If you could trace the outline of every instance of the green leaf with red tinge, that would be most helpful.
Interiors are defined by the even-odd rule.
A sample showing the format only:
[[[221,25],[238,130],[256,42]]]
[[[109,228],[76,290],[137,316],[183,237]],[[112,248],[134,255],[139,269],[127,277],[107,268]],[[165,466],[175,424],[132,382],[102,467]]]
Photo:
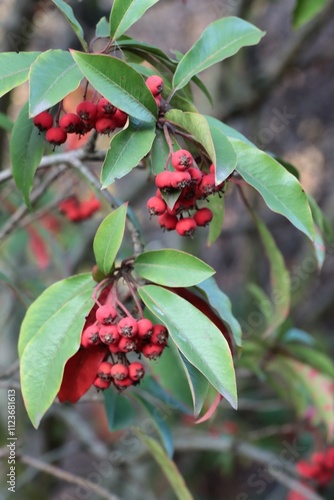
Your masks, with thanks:
[[[157,114],[157,105],[142,76],[130,66],[121,60],[111,56],[96,54],[86,54],[72,50],[71,53],[73,58],[86,78],[98,92],[120,109],[139,121],[152,124],[156,122]]]
[[[177,468],[176,464],[168,457],[158,442],[147,436],[138,429],[134,428],[135,433],[146,446],[158,464],[168,480],[170,484],[173,489],[176,496],[179,500],[193,500],[193,497],[187,487],[182,476]]]
[[[110,38],[115,39],[119,37],[129,29],[135,22],[139,20],[148,9],[160,0],[114,0],[110,15]]]
[[[88,47],[87,43],[84,38],[84,33],[82,27],[74,15],[72,7],[62,0],[52,0],[55,5],[56,5],[70,25],[74,31],[81,44],[83,48],[87,53]]]
[[[94,283],[89,273],[68,278],[57,283],[45,290],[29,308],[21,326],[19,346],[21,381],[22,393],[26,408],[33,425],[37,428],[41,419],[52,403],[60,388],[66,362],[79,349],[81,333],[85,322],[85,317],[93,305],[92,295]]]
[[[1,97],[14,88],[25,82],[28,78],[31,65],[41,53],[39,52],[22,52],[18,53],[12,52],[0,53],[0,97]]]
[[[29,107],[29,112],[30,116],[34,116],[43,111],[57,104],[67,95],[78,87],[84,76],[74,61],[71,55],[68,51],[58,50],[48,50],[40,55],[31,66],[29,77],[30,86]]]
[[[28,115],[28,102],[22,109],[14,125],[11,136],[10,143],[10,152],[13,177],[17,187],[22,195],[27,206],[31,207],[30,198],[30,193],[33,186],[34,178],[36,170],[42,158],[45,146],[44,138],[39,132]]]
[[[134,268],[138,275],[147,280],[164,286],[175,287],[187,287],[199,283],[213,275],[215,272],[213,268],[193,255],[178,250],[170,249],[157,250],[144,252],[135,259]]]
[[[213,65],[237,53],[242,47],[257,44],[265,33],[261,31],[251,24],[237,17],[225,17],[212,22],[202,33],[200,37],[180,61],[175,72],[173,80],[173,88],[180,89],[186,85],[191,79],[194,76]]]
[[[186,300],[170,291],[155,285],[147,285],[139,289],[139,293],[144,303],[162,323],[166,325],[172,338],[186,359],[201,372],[216,389],[221,394],[229,401],[234,409],[237,405],[237,398],[235,376],[231,352],[225,338],[217,327],[200,311]]]
[[[127,211],[127,203],[121,206],[106,217],[100,225],[96,233],[93,243],[94,254],[99,268],[105,275],[109,274],[112,268],[118,251],[122,242],[124,234]]]
[[[130,172],[148,154],[151,149],[153,141],[155,137],[155,126],[148,127],[146,124],[135,125],[131,120],[129,126],[114,135],[110,143],[110,146],[101,169],[101,179],[102,187],[105,188],[111,184],[117,179],[121,178]]]

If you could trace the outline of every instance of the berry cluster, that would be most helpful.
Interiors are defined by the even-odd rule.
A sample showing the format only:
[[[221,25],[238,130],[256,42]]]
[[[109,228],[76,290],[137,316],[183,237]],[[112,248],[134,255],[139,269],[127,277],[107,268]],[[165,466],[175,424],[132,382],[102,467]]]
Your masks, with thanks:
[[[99,199],[92,195],[89,199],[81,201],[75,196],[72,196],[60,202],[58,206],[60,212],[64,214],[69,221],[73,222],[79,222],[85,220],[89,218],[97,211],[101,209],[101,203]]]
[[[79,103],[76,109],[76,113],[66,113],[60,118],[59,116],[62,110],[62,103],[60,106],[55,123],[52,114],[48,111],[44,111],[40,113],[33,118],[33,122],[40,132],[46,132],[45,139],[55,147],[65,143],[67,139],[67,134],[76,134],[80,136],[84,135],[93,129],[98,133],[108,135],[117,129],[124,127],[128,119],[128,115],[120,109],[115,106],[105,98],[101,96],[97,103],[85,100]],[[147,77],[146,84],[151,91],[156,101],[158,106],[160,106],[161,100],[161,93],[163,89],[163,80],[158,76]]]
[[[165,170],[157,175],[155,179],[157,190],[156,195],[148,200],[147,207],[151,216],[158,216],[158,222],[161,227],[168,231],[176,230],[177,233],[182,236],[192,236],[196,227],[205,226],[209,224],[213,217],[212,211],[207,207],[200,208],[197,203],[201,200],[209,201],[208,197],[223,190],[224,184],[215,185],[215,168],[213,164],[206,170],[198,168],[191,153],[185,149],[181,149],[171,154],[170,161],[174,171]],[[168,198],[170,194],[179,194],[172,208],[168,204]]]
[[[118,279],[123,275],[122,271],[117,279],[108,278],[104,280],[97,286],[97,290],[106,283],[107,284],[100,295],[90,320],[83,329],[81,337],[81,349],[93,349],[97,347],[105,349],[105,356],[97,371],[96,378],[93,385],[100,390],[106,389],[113,383],[118,390],[122,390],[132,385],[136,385],[145,374],[145,366],[137,360],[131,360],[134,356],[141,357],[141,355],[150,360],[156,360],[162,353],[167,344],[168,336],[168,331],[163,324],[154,324],[148,319],[144,318],[140,302],[136,294],[135,286],[129,280],[129,273],[126,278],[131,298],[135,299],[134,309],[131,313],[118,296]]]

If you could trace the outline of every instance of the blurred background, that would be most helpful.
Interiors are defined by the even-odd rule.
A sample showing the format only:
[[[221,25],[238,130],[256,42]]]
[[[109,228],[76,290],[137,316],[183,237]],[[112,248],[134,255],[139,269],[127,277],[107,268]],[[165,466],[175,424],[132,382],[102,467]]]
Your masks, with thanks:
[[[293,0],[159,0],[129,32],[130,36],[159,47],[172,56],[174,50],[186,52],[209,23],[221,17],[235,15],[250,21],[267,33],[258,46],[244,49],[232,58],[204,72],[201,77],[212,94],[214,107],[194,89],[196,105],[200,112],[213,115],[243,133],[260,148],[297,167],[304,190],[313,195],[333,226],[334,218],[334,192],[332,188],[334,122],[332,113],[334,65],[334,2],[328,2],[327,8],[298,30],[292,28]],[[315,446],[325,447],[324,437],[308,425],[307,419],[297,419],[292,407],[282,402],[272,388],[241,364],[238,373],[240,409],[237,413],[223,404],[209,422],[198,426],[176,412],[167,412],[166,420],[175,435],[176,461],[190,489],[198,500],[216,500],[285,499],[289,488],[266,473],[267,465],[289,449],[292,467]],[[33,300],[49,285],[71,274],[89,270],[94,263],[92,242],[97,226],[108,211],[107,204],[89,220],[73,225],[58,212],[57,204],[63,197],[74,193],[81,199],[90,195],[90,188],[74,174],[66,173],[57,180],[53,193],[45,192],[38,217],[29,214],[5,235],[3,229],[21,202],[12,182],[1,185],[0,224],[0,271],[10,279],[9,285],[0,274],[0,434],[6,435],[7,388],[18,388],[17,339],[26,304]],[[102,403],[94,394],[74,407],[53,405],[37,430],[32,429],[17,389],[17,435],[23,452],[101,485],[121,498],[132,500],[174,499],[163,475],[136,438],[127,431],[109,432]],[[245,283],[254,283],[266,290],[269,286],[268,265],[254,226],[236,190],[227,190],[222,233],[215,244],[208,246],[206,229],[191,240],[185,240],[173,234],[161,232],[155,221],[149,221],[145,205],[154,192],[145,172],[137,169],[114,185],[110,191],[120,199],[128,200],[142,226],[147,249],[173,247],[193,252],[217,270],[216,281],[232,300],[233,310],[248,336],[256,335],[256,327],[248,319],[259,306]],[[273,234],[294,280],[291,324],[300,331],[306,331],[329,353],[333,353],[334,295],[334,269],[333,248],[329,248],[323,269],[319,274],[311,245],[283,218],[269,211],[251,190],[248,197]],[[0,0],[0,52],[78,48],[77,41],[67,23],[49,1]],[[103,497],[21,463],[16,495],[21,499],[97,499]],[[83,26],[88,41],[93,38],[97,21],[109,13],[112,2],[101,0],[69,1]],[[28,95],[28,89],[24,85],[0,99],[0,112],[15,120]],[[0,169],[9,168],[9,126],[1,117],[0,140]],[[233,436],[251,447],[243,453],[232,453],[229,440]],[[10,497],[4,480],[0,496],[5,499]],[[326,489],[323,498],[333,498],[334,490]],[[137,418],[144,423],[146,418],[138,409]],[[0,470],[6,471],[6,464],[0,461]],[[100,148],[107,148],[107,141],[101,141]],[[130,250],[124,245],[124,256]],[[208,440],[205,447],[200,439]]]

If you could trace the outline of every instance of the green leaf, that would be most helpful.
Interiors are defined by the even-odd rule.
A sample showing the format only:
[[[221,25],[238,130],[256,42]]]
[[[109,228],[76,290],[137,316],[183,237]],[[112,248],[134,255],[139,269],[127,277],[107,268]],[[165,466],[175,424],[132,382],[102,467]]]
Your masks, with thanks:
[[[40,52],[22,52],[18,53],[12,52],[0,53],[0,98],[9,91],[25,82],[28,78],[30,66],[40,54]]]
[[[220,130],[222,134],[226,135],[227,138],[232,139],[236,139],[246,143],[247,144],[256,148],[256,146],[242,134],[233,128],[225,124],[219,120],[208,115],[204,115],[210,127],[214,127]]]
[[[146,446],[162,470],[169,482],[176,496],[180,500],[193,500],[193,497],[187,487],[182,476],[177,468],[176,464],[168,457],[162,448],[157,441],[147,436],[138,429],[134,428],[135,433]]]
[[[175,72],[173,82],[174,89],[179,89],[185,86],[193,76],[211,66],[235,54],[241,47],[257,44],[265,33],[261,31],[251,24],[239,18],[233,17],[226,17],[217,20],[210,24],[203,32],[201,36],[198,40],[184,56],[179,63]]]
[[[111,12],[110,13],[110,38],[114,40],[119,37],[124,33],[137,21],[138,21],[149,8],[158,2],[158,0],[114,0]]]
[[[270,264],[270,277],[272,292],[271,291],[272,305],[272,311],[269,317],[269,324],[264,334],[265,337],[271,335],[277,327],[281,325],[287,317],[290,309],[290,276],[286,268],[283,257],[272,236],[265,225],[255,213],[252,214],[261,238],[268,259]]]
[[[203,294],[210,305],[222,320],[228,330],[232,335],[237,346],[242,346],[242,331],[239,323],[232,312],[232,305],[229,298],[218,286],[214,278],[210,278],[195,286],[195,288]]]
[[[210,385],[208,381],[200,371],[188,361],[186,357],[180,352],[178,352],[180,358],[183,366],[184,371],[186,375],[193,402],[194,412],[194,416],[198,417],[203,407]]]
[[[334,364],[332,360],[325,354],[319,351],[313,346],[308,347],[304,345],[287,343],[283,346],[288,352],[292,356],[296,359],[314,368],[321,373],[330,377],[334,380]]]
[[[171,337],[187,360],[200,371],[217,390],[221,394],[227,399],[234,409],[237,405],[237,400],[235,376],[231,352],[226,340],[219,329],[202,313],[190,303],[172,292],[155,285],[148,285],[139,289],[139,293],[146,306],[151,310],[168,329]]]
[[[105,275],[109,274],[113,266],[117,254],[122,242],[124,233],[127,214],[127,203],[125,203],[106,217],[100,225],[96,233],[93,243],[93,248],[96,261],[99,268]]]
[[[86,52],[88,51],[88,46],[84,38],[84,33],[82,27],[74,15],[72,7],[62,0],[52,0],[55,5],[56,5],[70,25],[71,26],[80,42],[81,45]]]
[[[315,222],[315,239],[313,243],[315,253],[317,260],[319,271],[322,267],[326,256],[326,246],[334,247],[334,232],[333,228],[314,198],[308,194],[308,200],[311,210],[314,222]]]
[[[186,287],[194,285],[203,281],[211,276],[215,273],[214,269],[198,258],[192,255],[182,251],[171,249],[157,250],[144,252],[135,259],[134,268],[138,275],[147,280],[160,285],[172,287]]]
[[[282,341],[285,343],[296,342],[302,343],[307,345],[312,346],[315,344],[315,340],[313,336],[309,333],[303,330],[296,328],[291,328],[285,332],[284,333],[282,337]]]
[[[18,189],[22,195],[27,206],[30,207],[30,194],[33,184],[35,173],[43,155],[45,145],[43,136],[39,132],[28,115],[28,102],[22,109],[14,125],[11,136],[10,143],[10,152],[13,177]]]
[[[294,28],[298,28],[309,21],[314,17],[322,10],[323,10],[328,3],[328,0],[319,0],[315,1],[313,0],[297,0],[296,3],[295,8],[293,12],[293,24]]]
[[[5,114],[1,112],[0,113],[0,128],[4,129],[7,132],[11,132],[13,128],[14,124],[14,122]]]
[[[92,294],[94,283],[90,274],[83,274],[63,280],[53,285],[43,292],[28,310],[21,326],[19,343],[20,367],[22,393],[26,408],[33,425],[37,428],[42,417],[52,403],[60,388],[65,364],[70,357],[78,350],[82,328],[85,322],[85,317],[93,305]]]
[[[110,34],[110,25],[105,16],[99,20],[99,21],[96,26],[96,37],[100,38],[109,38]]]
[[[123,394],[121,394],[112,387],[104,391],[103,392],[104,403],[106,415],[107,417],[109,430],[112,432],[128,428],[135,420],[135,411],[132,404],[127,397]]]
[[[87,79],[98,92],[120,109],[140,121],[151,123],[156,122],[157,110],[157,106],[155,101],[142,76],[127,64],[120,60],[111,56],[95,54],[86,54],[75,51],[71,51],[73,58]]]
[[[128,36],[123,36],[117,40],[117,44],[120,48],[130,50],[136,52],[140,52],[142,57],[146,60],[145,56],[149,55],[153,56],[161,61],[167,62],[170,69],[176,67],[176,62],[172,59],[163,51],[159,48],[143,42],[134,39]]]
[[[252,186],[260,193],[268,207],[273,211],[285,216],[295,227],[301,231],[311,240],[314,238],[314,227],[310,208],[304,191],[296,178],[291,174],[274,159],[262,151],[248,145],[238,140],[230,139],[238,157],[237,172],[244,178],[246,182]]]
[[[147,413],[154,424],[158,432],[168,457],[172,457],[174,452],[173,441],[170,428],[166,422],[168,415],[163,415],[163,413],[160,409],[157,404],[153,404],[144,397],[138,391],[132,394],[136,400],[137,400]]]
[[[224,197],[215,195],[209,198],[210,203],[209,207],[213,214],[213,218],[209,225],[209,232],[207,244],[210,246],[217,240],[221,233],[224,219]]]
[[[156,175],[164,170],[165,164],[166,164],[166,160],[169,154],[169,148],[164,135],[163,131],[158,128],[156,130],[156,136],[153,142],[151,150],[151,155],[152,171],[154,175]]]
[[[230,142],[226,136],[219,128],[210,125],[210,130],[215,150],[216,158],[215,166],[216,182],[217,185],[226,180],[236,167],[237,163],[237,156]]]
[[[61,50],[48,50],[40,55],[32,65],[30,71],[30,87],[29,110],[30,116],[34,116],[58,103],[68,94],[77,88],[83,78],[83,74],[77,66],[69,52]]]
[[[208,154],[211,159],[212,163],[216,164],[216,154],[214,144],[211,136],[211,132],[207,121],[204,116],[198,113],[184,112],[176,109],[172,109],[166,113],[165,118],[172,123],[179,126],[191,134],[204,148]]]
[[[127,174],[148,154],[151,149],[153,141],[155,137],[155,126],[148,127],[147,124],[140,123],[138,126],[130,120],[129,126],[114,135],[110,143],[110,146],[104,161],[101,172],[101,179],[102,187],[105,188],[114,182],[116,178],[120,179]]]

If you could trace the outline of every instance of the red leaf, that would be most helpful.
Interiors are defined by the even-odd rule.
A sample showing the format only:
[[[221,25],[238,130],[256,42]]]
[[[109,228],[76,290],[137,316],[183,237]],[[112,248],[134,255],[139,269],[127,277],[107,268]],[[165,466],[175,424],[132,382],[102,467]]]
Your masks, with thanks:
[[[199,424],[204,422],[211,418],[211,417],[217,408],[219,404],[223,397],[221,394],[217,393],[217,394],[213,402],[210,407],[204,415],[199,419],[194,422],[197,424]]]
[[[40,269],[45,269],[49,265],[50,259],[46,243],[42,237],[35,228],[31,227],[27,229],[29,236],[29,245],[32,252],[36,260],[37,264]]]
[[[61,386],[58,395],[59,402],[65,402],[76,403],[91,387],[97,375],[98,368],[106,355],[109,351],[107,345],[98,345],[91,348],[82,348],[68,360],[65,366],[64,374]]]

